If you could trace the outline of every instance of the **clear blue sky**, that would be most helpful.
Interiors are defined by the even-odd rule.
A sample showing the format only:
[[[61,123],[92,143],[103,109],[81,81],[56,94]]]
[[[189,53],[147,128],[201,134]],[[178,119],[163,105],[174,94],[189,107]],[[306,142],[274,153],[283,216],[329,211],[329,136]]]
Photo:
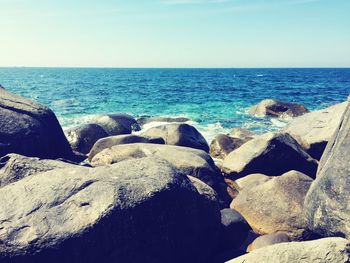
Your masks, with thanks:
[[[350,67],[350,0],[0,0],[0,66],[43,66],[152,67]]]

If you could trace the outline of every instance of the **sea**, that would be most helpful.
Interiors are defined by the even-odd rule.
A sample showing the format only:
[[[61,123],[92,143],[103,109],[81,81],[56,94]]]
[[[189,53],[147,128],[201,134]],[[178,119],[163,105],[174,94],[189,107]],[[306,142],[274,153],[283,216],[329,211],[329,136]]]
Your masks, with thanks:
[[[52,109],[65,130],[89,122],[97,115],[108,113],[127,113],[135,117],[150,116],[186,117],[190,119],[188,123],[196,127],[209,142],[219,133],[229,133],[232,128],[238,127],[245,128],[257,133],[278,130],[288,123],[289,119],[254,117],[247,114],[246,110],[253,105],[264,99],[270,98],[290,102],[301,103],[310,110],[317,110],[346,100],[350,91],[350,68],[291,68],[209,69],[113,68],[35,68],[18,67],[14,68],[0,68],[0,84],[8,90],[46,105]],[[149,125],[154,126],[162,123],[154,123]]]

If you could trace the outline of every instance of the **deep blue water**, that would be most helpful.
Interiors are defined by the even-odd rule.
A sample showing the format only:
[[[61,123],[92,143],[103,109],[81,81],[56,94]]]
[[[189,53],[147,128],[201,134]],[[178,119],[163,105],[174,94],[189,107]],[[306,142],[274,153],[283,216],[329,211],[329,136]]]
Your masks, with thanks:
[[[246,108],[266,98],[273,98],[286,101],[302,103],[311,110],[322,108],[346,100],[350,90],[350,69],[114,69],[54,68],[0,68],[0,83],[7,89],[43,103],[53,109],[64,127],[69,127],[88,121],[94,115],[107,112],[124,112],[137,116],[143,115],[158,116],[185,116],[191,118],[196,126],[210,139],[216,133],[229,130],[234,127],[244,127],[259,132],[276,129],[284,123],[277,120],[254,118],[245,113]]]

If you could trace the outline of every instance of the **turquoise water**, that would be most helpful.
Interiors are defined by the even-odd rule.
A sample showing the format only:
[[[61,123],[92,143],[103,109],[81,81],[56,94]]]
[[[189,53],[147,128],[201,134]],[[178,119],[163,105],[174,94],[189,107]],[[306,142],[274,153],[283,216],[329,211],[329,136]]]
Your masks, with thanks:
[[[277,129],[284,125],[285,121],[266,118],[255,118],[246,114],[245,109],[265,98],[273,98],[286,101],[302,103],[311,110],[322,108],[346,100],[350,90],[350,69],[104,69],[64,68],[0,68],[0,83],[7,89],[45,104],[55,111],[62,125],[66,128],[87,122],[97,114],[111,112],[124,112],[136,116],[148,115],[153,116],[182,116],[189,117],[194,125],[202,131],[209,141],[217,132],[226,132],[235,127],[244,127],[257,132],[261,132]]]

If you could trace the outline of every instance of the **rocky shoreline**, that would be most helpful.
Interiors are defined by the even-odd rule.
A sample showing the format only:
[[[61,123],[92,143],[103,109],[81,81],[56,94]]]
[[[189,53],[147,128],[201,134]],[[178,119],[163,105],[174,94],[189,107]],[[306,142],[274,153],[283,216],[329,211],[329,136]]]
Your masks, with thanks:
[[[136,119],[126,114],[109,114],[97,117],[91,123],[63,132],[55,115],[49,108],[9,92],[0,85],[0,194],[2,201],[0,208],[0,262],[8,263],[75,262],[275,262],[350,262],[349,236],[350,222],[349,202],[350,192],[348,157],[350,126],[349,121],[350,109],[347,101],[322,110],[311,112],[302,105],[272,100],[265,100],[249,109],[248,114],[277,118],[292,117],[288,125],[277,132],[258,135],[247,130],[236,128],[229,134],[220,134],[209,144],[198,130],[186,123],[187,118],[153,117]],[[146,130],[141,128],[152,120],[168,123]]]

